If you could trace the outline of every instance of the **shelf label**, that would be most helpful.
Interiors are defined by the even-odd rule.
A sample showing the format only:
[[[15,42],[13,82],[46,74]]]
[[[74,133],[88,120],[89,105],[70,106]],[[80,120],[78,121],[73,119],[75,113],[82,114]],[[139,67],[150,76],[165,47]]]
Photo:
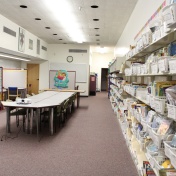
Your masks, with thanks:
[[[161,112],[161,102],[156,100],[155,101],[155,109],[157,112]]]
[[[168,106],[168,117],[176,119],[175,118],[175,107],[173,106]]]
[[[155,106],[154,98],[152,97],[150,97],[150,105],[153,109]]]
[[[141,67],[139,66],[137,66],[137,74],[141,74]]]
[[[151,102],[150,101],[150,95],[147,95],[146,98],[147,103]]]
[[[176,60],[169,60],[169,63],[170,73],[176,73]]]
[[[153,75],[154,74],[158,73],[158,67],[157,63],[155,63],[151,65],[151,69]]]
[[[165,65],[165,61],[163,60],[161,60],[158,62],[159,66],[159,71],[162,71],[160,72],[165,71],[166,71]]]

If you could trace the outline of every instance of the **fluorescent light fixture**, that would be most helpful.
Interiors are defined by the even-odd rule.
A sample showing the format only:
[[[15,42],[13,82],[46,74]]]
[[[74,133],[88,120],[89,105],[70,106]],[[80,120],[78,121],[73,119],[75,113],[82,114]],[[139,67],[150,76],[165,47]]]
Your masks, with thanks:
[[[80,5],[79,8],[80,12],[82,9],[82,7]]]
[[[97,52],[98,52],[102,54],[109,52],[107,51],[109,50],[105,47],[99,47],[97,48]]]
[[[18,57],[10,55],[2,54],[0,52],[0,56],[12,59],[26,61],[31,61],[29,60]]]
[[[129,50],[129,48],[125,47],[119,47],[121,48],[116,48],[115,50],[115,54],[119,56],[124,56]]]
[[[72,40],[76,42],[83,41],[81,42],[85,41],[85,38],[81,29],[81,26],[80,26],[76,17],[74,14],[75,14],[71,5],[71,1],[65,0],[43,0],[44,4],[45,2],[46,7],[55,18],[55,20],[57,20],[64,29],[72,39]]]

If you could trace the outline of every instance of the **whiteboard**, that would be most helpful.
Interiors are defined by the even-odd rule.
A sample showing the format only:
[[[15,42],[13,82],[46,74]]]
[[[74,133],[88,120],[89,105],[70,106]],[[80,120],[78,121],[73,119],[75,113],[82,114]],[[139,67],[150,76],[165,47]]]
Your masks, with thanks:
[[[81,82],[87,82],[87,81],[88,65],[86,64],[75,64],[69,63],[71,64],[63,63],[56,63],[52,62],[51,64],[50,62],[50,70],[63,70],[76,71],[76,83]]]
[[[23,88],[27,88],[27,70],[7,69],[3,69],[3,86],[4,88],[13,87]]]
[[[66,89],[69,89],[74,90],[76,85],[76,72],[74,71],[67,71],[69,80],[68,84],[68,88]],[[58,71],[59,70],[50,70],[49,73],[49,87],[50,89],[54,88],[58,88],[54,86],[54,82],[55,84],[54,79],[54,78],[56,74]]]

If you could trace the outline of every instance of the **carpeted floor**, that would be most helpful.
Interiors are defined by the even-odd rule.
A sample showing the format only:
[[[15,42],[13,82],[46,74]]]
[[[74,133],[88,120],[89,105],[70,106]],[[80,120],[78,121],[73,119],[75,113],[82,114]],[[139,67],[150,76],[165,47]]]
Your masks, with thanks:
[[[45,130],[42,134],[40,143],[37,140],[36,134],[25,134],[20,126],[18,129],[15,124],[15,118],[12,118],[12,134],[10,134],[11,138],[5,138],[5,133],[6,115],[5,111],[0,111],[1,122],[0,125],[0,135],[3,141],[0,141],[0,176],[76,176],[137,176],[138,174],[132,160],[119,126],[116,116],[113,112],[106,92],[101,92],[94,96],[86,97],[82,97],[80,103],[80,108],[73,113],[63,128],[57,130],[57,132],[52,136],[50,136],[47,128],[48,124],[45,124]]]

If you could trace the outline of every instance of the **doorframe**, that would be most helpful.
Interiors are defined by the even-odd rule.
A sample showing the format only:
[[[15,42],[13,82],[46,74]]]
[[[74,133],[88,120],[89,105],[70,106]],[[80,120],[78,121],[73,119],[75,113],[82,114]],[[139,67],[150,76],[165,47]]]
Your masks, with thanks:
[[[100,91],[108,91],[108,76],[107,78],[108,74],[108,68],[101,68],[101,84]],[[106,70],[107,75],[106,76],[106,90],[102,90],[102,79],[103,73],[102,75],[103,71],[102,72],[103,69]]]

